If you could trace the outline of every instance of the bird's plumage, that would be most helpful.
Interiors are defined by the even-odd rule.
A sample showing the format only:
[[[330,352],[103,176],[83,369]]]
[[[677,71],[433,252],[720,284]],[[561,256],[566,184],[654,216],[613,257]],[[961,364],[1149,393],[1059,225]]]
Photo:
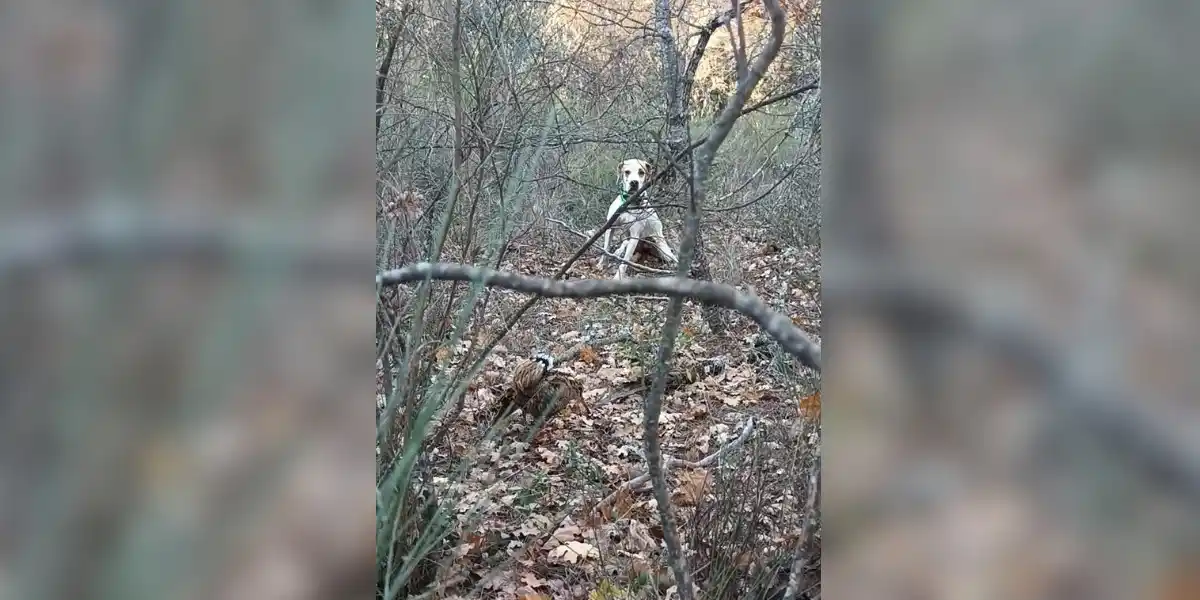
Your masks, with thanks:
[[[554,365],[553,357],[540,353],[529,359],[524,359],[517,364],[512,373],[511,384],[514,391],[519,395],[528,395],[533,393],[546,374],[552,370]]]
[[[522,407],[524,411],[535,416],[540,416],[544,414],[547,418],[553,416],[570,404],[582,401],[582,386],[575,380],[562,373],[551,373],[542,382],[530,399],[526,406]]]
[[[509,388],[500,399],[500,410],[496,419],[516,408],[520,408],[524,414],[536,417],[552,417],[571,403],[582,401],[582,385],[564,373],[553,371],[555,361],[549,354],[539,353],[530,358],[522,360],[514,367]]]

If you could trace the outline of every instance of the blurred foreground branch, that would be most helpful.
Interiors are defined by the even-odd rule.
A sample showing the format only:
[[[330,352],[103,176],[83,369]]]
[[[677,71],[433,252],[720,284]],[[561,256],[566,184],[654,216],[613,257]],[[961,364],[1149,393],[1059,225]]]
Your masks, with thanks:
[[[982,307],[935,280],[896,265],[879,265],[875,267],[844,266],[830,273],[825,286],[825,297],[844,310],[868,310],[890,316],[896,322],[928,332],[943,332],[966,339],[980,339],[995,354],[1003,357],[1043,386],[1051,409],[1072,417],[1066,422],[1075,423],[1132,463],[1154,483],[1183,497],[1193,506],[1200,506],[1200,460],[1170,427],[1139,408],[1146,403],[1143,398],[1133,400],[1133,393],[1117,382],[1077,375],[1068,361],[1069,352],[1032,326],[1015,311],[1005,311],[995,307]]]
[[[676,277],[623,280],[584,280],[562,281],[502,272],[491,269],[446,263],[418,263],[379,274],[376,279],[377,284],[387,286],[426,280],[481,282],[485,285],[504,288],[545,297],[582,299],[616,295],[653,294],[694,300],[738,311],[754,320],[787,351],[797,357],[804,365],[820,371],[821,347],[814,342],[786,316],[774,311],[757,297],[727,285]]]
[[[239,268],[255,265],[270,268],[285,267],[296,270],[304,275],[325,278],[360,279],[363,265],[370,264],[370,254],[359,245],[314,242],[311,235],[276,224],[238,227],[227,224],[206,225],[174,220],[139,217],[117,217],[20,223],[0,230],[0,277],[70,265],[86,265],[100,262],[123,261],[139,263],[180,262],[205,265],[237,264]]]

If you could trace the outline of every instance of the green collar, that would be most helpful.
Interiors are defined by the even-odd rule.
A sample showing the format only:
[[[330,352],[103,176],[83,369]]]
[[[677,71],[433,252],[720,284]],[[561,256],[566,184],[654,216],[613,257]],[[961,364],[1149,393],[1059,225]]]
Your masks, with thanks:
[[[622,205],[628,204],[630,201],[630,195],[624,191],[620,191],[618,194],[618,198],[621,202]],[[643,192],[638,199],[639,202],[644,201],[646,196]]]

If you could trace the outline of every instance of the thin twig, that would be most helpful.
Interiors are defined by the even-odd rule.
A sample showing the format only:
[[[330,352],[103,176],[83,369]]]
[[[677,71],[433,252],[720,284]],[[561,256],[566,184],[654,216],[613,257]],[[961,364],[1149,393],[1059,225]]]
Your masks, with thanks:
[[[770,97],[752,105],[744,108],[740,111],[739,116],[743,116],[771,105],[815,89],[819,89],[821,83],[819,77],[813,81],[790,91]]]
[[[616,280],[580,280],[562,281],[503,272],[485,268],[445,263],[418,263],[382,273],[376,276],[377,284],[387,286],[429,280],[454,281],[475,281],[486,285],[549,297],[582,299],[616,295],[655,294],[690,299],[738,311],[754,320],[787,351],[795,356],[805,365],[820,371],[821,347],[814,342],[787,317],[773,310],[757,297],[727,285],[678,277],[670,277]]]

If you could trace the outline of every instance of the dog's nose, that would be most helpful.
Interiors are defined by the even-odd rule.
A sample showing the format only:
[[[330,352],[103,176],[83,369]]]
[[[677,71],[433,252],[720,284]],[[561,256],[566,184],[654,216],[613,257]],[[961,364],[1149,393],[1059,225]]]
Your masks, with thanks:
[[[629,187],[631,191],[635,191],[639,188],[640,182],[636,180],[631,180],[629,183]]]

